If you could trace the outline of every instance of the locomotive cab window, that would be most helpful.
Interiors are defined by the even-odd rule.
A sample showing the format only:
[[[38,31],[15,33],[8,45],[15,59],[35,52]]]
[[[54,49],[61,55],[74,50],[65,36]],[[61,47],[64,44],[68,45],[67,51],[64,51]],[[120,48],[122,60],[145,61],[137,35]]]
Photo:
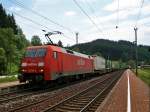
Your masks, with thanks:
[[[44,48],[41,48],[37,49],[30,49],[26,50],[25,57],[44,57],[46,54],[46,49]]]
[[[58,55],[56,51],[54,51],[53,54],[54,59],[57,59]]]
[[[35,57],[36,55],[36,50],[34,49],[30,49],[26,51],[25,56],[26,57]]]
[[[44,48],[39,48],[41,49],[37,49],[36,56],[39,57],[44,57],[46,54],[46,49]]]

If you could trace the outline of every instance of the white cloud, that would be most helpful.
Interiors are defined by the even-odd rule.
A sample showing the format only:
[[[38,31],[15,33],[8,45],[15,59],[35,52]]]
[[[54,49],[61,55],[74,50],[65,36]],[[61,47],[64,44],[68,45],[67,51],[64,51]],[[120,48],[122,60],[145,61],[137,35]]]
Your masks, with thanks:
[[[115,0],[111,3],[107,5],[101,10],[95,10],[97,14],[98,13],[96,19],[94,15],[90,15],[103,32],[103,34],[98,32],[97,30],[86,17],[87,16],[83,16],[81,12],[78,12],[78,8],[74,7],[73,8],[74,4],[72,2],[68,2],[68,0],[65,1],[57,0],[50,1],[50,0],[38,0],[32,0],[34,1],[31,8],[36,11],[45,16],[75,31],[79,31],[79,42],[85,42],[92,41],[92,40],[100,38],[114,40],[118,40],[120,39],[134,41],[134,31],[133,29],[135,22],[134,16],[136,18],[139,11],[139,1],[137,4],[137,0],[118,0],[120,1],[120,6],[121,10],[119,12],[119,28],[117,29],[115,28],[117,21],[117,14],[116,10],[117,4],[114,2],[119,1]],[[17,7],[13,7],[9,10],[17,11],[21,10],[19,13],[26,17],[31,17],[32,20],[36,21],[45,26],[50,28],[51,29],[62,31],[64,34],[68,36],[69,37],[63,37],[59,35],[55,36],[57,37],[52,37],[52,41],[56,42],[60,39],[66,46],[68,43],[72,46],[75,42],[75,35],[70,33],[66,30],[36,15],[23,9],[18,9]],[[139,25],[138,35],[139,43],[148,44],[150,45],[150,41],[146,41],[146,39],[150,39],[148,38],[150,30],[150,26],[145,27],[144,24],[150,23],[150,18],[144,18],[146,17],[144,16],[149,14],[150,6],[149,4],[145,4],[142,9],[141,20],[140,19],[138,23]],[[50,30],[40,26],[36,25],[31,22],[25,20],[21,18],[16,18],[18,21],[18,23],[21,27],[29,40],[32,36],[36,34],[40,36],[43,42],[46,41],[45,37],[42,35],[44,35],[41,29],[45,29],[48,31]],[[95,2],[99,0],[97,0],[87,0],[90,2]],[[86,0],[79,0],[80,2],[84,2]],[[27,23],[30,25],[26,25],[21,22]],[[104,11],[104,15],[102,15],[103,13]],[[102,16],[98,16],[99,14]],[[94,8],[94,3],[93,6]],[[32,27],[29,26],[34,26]]]
[[[139,23],[138,21],[139,26],[142,26],[149,23],[150,25],[150,17],[145,17],[147,18],[144,18],[140,20],[139,19]]]
[[[41,9],[39,8],[43,9],[47,9],[50,8],[54,6],[58,6],[56,5],[62,1],[60,0],[33,0],[33,7],[31,8],[36,9]]]
[[[134,2],[137,0],[128,0],[124,1],[128,3],[121,2],[123,1],[121,0],[119,1],[122,3],[119,3],[124,5],[122,7],[123,9],[119,11],[119,24],[122,23],[124,23],[122,24],[126,23],[127,20],[129,22],[132,27],[134,26],[136,22],[137,16],[139,13],[139,7],[137,8],[130,8],[133,7],[138,6],[134,4],[134,6],[132,2]],[[115,0],[110,4],[108,6],[107,4],[105,8],[109,6],[109,9],[112,9],[108,11],[114,11],[110,14],[105,16],[100,16],[96,18],[93,16],[91,16],[96,24],[98,24],[103,30],[103,25],[104,27],[111,26],[112,26],[113,23],[113,26],[117,25],[117,12],[113,12],[116,10],[112,8],[114,8],[115,7],[114,2],[115,2],[117,1]],[[149,22],[150,20],[147,18],[145,18],[143,19],[144,16],[146,16],[150,15],[150,11],[149,13],[150,8],[150,4],[148,4],[144,3],[147,5],[144,5],[141,11],[141,16],[140,16],[138,24],[142,24],[147,23],[147,21]],[[86,18],[85,22],[91,25],[93,24],[87,19]],[[125,25],[125,27],[128,27],[129,24],[125,24]],[[131,5],[130,3],[131,1]],[[142,17],[142,21],[141,19]]]
[[[120,10],[125,9],[130,9],[135,8],[140,6],[142,0],[119,0],[119,8]],[[109,4],[104,7],[103,9],[107,11],[116,11],[118,6],[118,0],[113,0],[112,3]]]
[[[97,0],[78,0],[76,1],[84,2],[88,2],[93,3],[99,1]]]
[[[141,11],[143,16],[144,15],[150,14],[150,4],[147,4],[147,5],[143,7]]]
[[[88,40],[98,39],[96,38],[101,38],[113,40],[127,40],[132,42],[133,40],[134,42],[134,36],[135,38],[134,32],[134,28],[135,22],[134,18],[133,20],[127,19],[129,18],[125,19],[119,23],[119,28],[117,29],[115,28],[116,24],[115,22],[111,22],[109,21],[113,19],[110,17],[114,17],[112,16],[109,17],[106,17],[102,19],[104,20],[100,22],[102,22],[104,27],[102,27],[100,23],[97,22],[99,21],[96,21],[98,26],[102,29],[103,33],[103,34],[97,31],[97,30],[94,26],[90,28],[89,28],[87,32],[83,32],[85,33],[82,35],[86,35],[86,37]],[[138,44],[141,44],[150,45],[150,41],[148,41],[149,39],[150,29],[150,23],[149,25],[148,27],[148,22],[149,24],[150,22],[150,17],[146,17],[139,20],[138,25]],[[132,13],[130,12],[131,14],[135,14],[132,12]],[[147,26],[144,25],[146,25],[147,23]],[[101,19],[100,17],[99,19]],[[106,18],[106,22],[105,20]],[[92,36],[92,39],[91,38]]]
[[[106,24],[111,24],[113,21],[113,24],[117,24],[117,12],[114,12],[114,13],[104,16],[102,16],[95,18],[91,16],[96,24],[101,24],[99,25],[103,24],[103,26],[106,26]],[[138,14],[138,10],[134,10],[130,11],[126,10],[123,10],[119,12],[119,22],[123,22],[129,19],[129,17],[133,15],[137,15]],[[86,18],[85,22],[91,24],[93,24],[87,19]]]
[[[65,12],[65,15],[68,16],[72,16],[76,15],[76,12],[72,11],[69,11]]]
[[[9,8],[11,11],[20,11],[21,9],[21,8],[14,6],[13,6]]]

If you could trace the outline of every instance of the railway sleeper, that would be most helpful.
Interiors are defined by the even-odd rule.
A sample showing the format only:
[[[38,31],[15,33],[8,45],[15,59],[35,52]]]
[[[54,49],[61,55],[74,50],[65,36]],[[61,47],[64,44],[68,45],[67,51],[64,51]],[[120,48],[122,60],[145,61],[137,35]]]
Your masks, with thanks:
[[[79,100],[73,100],[76,102],[80,102],[84,103],[85,101],[85,103],[90,101],[92,99],[81,99]]]
[[[83,101],[85,102],[79,101],[81,102],[77,101],[79,102],[72,101],[67,103],[73,105],[73,104],[80,105],[86,105],[84,104],[89,102],[87,101]]]
[[[76,107],[74,108],[78,107],[82,108],[85,104],[64,104],[64,106],[71,107]]]
[[[77,107],[73,107],[63,106],[57,109],[55,109],[55,110],[67,112],[78,111],[78,112],[83,108]]]
[[[74,100],[83,100],[88,99],[92,99],[94,97],[90,96],[91,97],[85,96],[87,97],[79,97]]]

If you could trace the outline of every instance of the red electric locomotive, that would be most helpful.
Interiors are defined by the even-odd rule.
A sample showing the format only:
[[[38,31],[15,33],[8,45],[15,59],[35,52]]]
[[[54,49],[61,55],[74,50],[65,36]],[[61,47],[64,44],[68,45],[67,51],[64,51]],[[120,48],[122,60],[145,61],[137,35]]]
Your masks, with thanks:
[[[55,80],[61,77],[74,75],[86,73],[90,73],[94,71],[93,64],[93,60],[90,56],[76,52],[62,48],[58,46],[52,45],[45,45],[41,46],[32,46],[27,48],[26,51],[24,58],[22,59],[21,66],[20,71],[21,69],[21,75],[17,78],[19,78],[20,82],[31,81],[48,81]]]

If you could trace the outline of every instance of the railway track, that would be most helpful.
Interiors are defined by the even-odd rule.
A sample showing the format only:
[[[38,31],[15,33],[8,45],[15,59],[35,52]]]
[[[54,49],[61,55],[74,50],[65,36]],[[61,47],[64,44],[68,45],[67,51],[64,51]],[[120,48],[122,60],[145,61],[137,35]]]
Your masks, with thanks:
[[[49,108],[44,111],[45,112],[71,112],[69,111],[74,112],[94,112],[101,103],[105,98],[106,96],[109,92],[117,80],[120,76],[120,74],[118,75],[117,73],[117,76],[113,77],[109,77],[109,78],[90,87],[83,91],[69,98],[68,98],[54,106]]]
[[[49,85],[47,88],[42,88],[41,90],[41,88],[33,87],[27,88],[27,87],[26,85],[26,89],[20,89],[22,90],[19,89],[15,91],[8,92],[1,94],[0,95],[0,104],[9,102],[10,101],[15,101],[15,100],[23,98],[28,96],[35,95],[47,92],[50,92],[56,89],[58,89],[62,87],[68,86],[74,84],[84,81],[85,80],[78,80],[80,81],[75,81],[68,84],[67,82],[67,84],[63,84],[59,86],[56,86],[56,84],[53,84],[53,88],[52,89]],[[35,90],[33,89],[40,89],[40,90],[33,91]],[[87,78],[86,80],[88,80]]]
[[[27,89],[23,91],[19,92],[11,93],[0,96],[0,105],[2,103],[6,103],[10,101],[12,101],[23,98],[28,96],[33,95],[39,94],[45,92],[45,90],[37,91],[39,92],[35,91],[33,93],[32,89],[34,88],[30,89]],[[3,97],[2,98],[2,96],[3,96]]]
[[[76,109],[81,110],[84,108],[85,109],[89,108],[89,106],[91,106],[96,107],[94,106],[93,105],[93,101],[94,103],[95,101],[97,102],[96,100],[98,98],[99,98],[97,95],[98,95],[102,98],[101,101],[103,101],[103,100],[108,92],[110,91],[106,91],[109,90],[110,86],[111,85],[115,84],[115,82],[119,77],[121,75],[117,75],[117,77],[113,78],[116,74],[112,75],[106,77],[103,77],[103,80],[96,81],[98,82],[96,83],[88,88],[89,89],[84,89],[83,91],[78,93],[67,99],[62,101],[56,105],[50,108],[48,108],[43,112],[47,112],[51,111],[49,112],[57,111],[63,107],[64,107],[64,108],[64,112],[70,111],[71,110],[66,110],[65,108],[66,108],[77,111]],[[42,102],[46,102],[49,101],[49,100],[51,96],[38,100],[37,102],[30,103],[29,105],[29,103],[25,105],[22,105],[10,110],[9,112],[13,112],[17,111],[18,112],[22,111],[26,112],[27,110],[25,109],[31,108],[38,105],[42,105],[46,104]],[[109,87],[106,89],[107,85]],[[101,93],[100,95],[98,94]],[[96,97],[96,96],[98,97],[96,98]],[[94,99],[95,99],[94,101],[93,99]],[[79,99],[81,100],[78,100]],[[88,108],[85,108],[86,107]]]
[[[19,85],[11,86],[3,88],[0,88],[0,103],[4,101],[1,100],[3,100],[7,99],[5,100],[9,99],[11,99],[7,97],[11,96],[15,96],[15,94],[21,93],[26,91],[33,90],[35,88],[36,90],[36,87],[33,87],[29,84],[21,84]],[[95,73],[100,75],[107,74],[102,72],[103,73],[96,72],[98,73]]]
[[[0,105],[2,103],[6,103],[10,101],[12,101],[18,98],[20,98],[31,95],[37,92],[32,93],[34,92],[31,92],[35,89],[37,89],[37,87],[32,87],[28,84],[19,86],[17,84],[18,87],[16,88],[19,88],[14,91],[7,92],[5,93],[1,93],[0,96]]]
[[[0,104],[3,103],[7,103],[7,102],[16,100],[27,96],[38,94],[53,90],[57,88],[58,87],[52,88],[54,89],[49,89],[49,86],[48,89],[44,88],[47,90],[43,90],[38,92],[36,91],[37,92],[32,92],[33,89],[37,89],[37,87],[33,87],[29,84],[20,84],[22,85],[18,85],[10,87],[10,88],[18,88],[14,90],[15,89],[11,89],[13,90],[8,92],[2,93],[0,95]],[[69,84],[73,84],[75,83],[71,83]],[[83,81],[85,80],[80,80]],[[3,88],[6,89],[8,88]],[[67,85],[69,85],[68,83]]]
[[[15,96],[15,94],[19,94],[24,92],[28,92],[27,91],[35,89],[35,87],[33,87],[29,84],[23,84],[19,85],[13,86],[6,88],[0,88],[3,89],[14,88],[16,89],[10,89],[9,91],[5,92],[1,92],[0,95],[0,102],[5,99],[9,99],[9,96]]]

